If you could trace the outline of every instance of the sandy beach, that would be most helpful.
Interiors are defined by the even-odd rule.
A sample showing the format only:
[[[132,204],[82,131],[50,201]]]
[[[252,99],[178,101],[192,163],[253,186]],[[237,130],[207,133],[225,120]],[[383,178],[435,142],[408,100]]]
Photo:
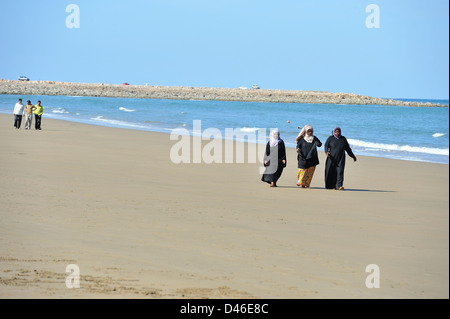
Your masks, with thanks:
[[[344,191],[324,190],[324,154],[309,190],[296,187],[297,167],[295,150],[288,149],[288,165],[275,189],[260,181],[259,164],[172,164],[169,155],[174,142],[165,134],[86,125],[43,118],[42,131],[14,130],[12,115],[0,114],[0,125],[0,298],[289,298],[449,298],[449,165],[358,156],[358,162],[347,161]],[[65,267],[70,264],[79,265],[81,277],[79,289],[67,289]],[[380,267],[380,288],[367,289],[365,283],[369,263]]]

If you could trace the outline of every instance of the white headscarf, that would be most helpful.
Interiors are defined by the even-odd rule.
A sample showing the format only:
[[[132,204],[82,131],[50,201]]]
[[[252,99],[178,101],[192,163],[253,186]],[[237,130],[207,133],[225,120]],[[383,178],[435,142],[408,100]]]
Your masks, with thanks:
[[[270,135],[270,138],[269,143],[270,147],[274,147],[278,145],[282,140],[280,139],[280,135],[278,129],[273,129]],[[278,138],[276,140],[274,136],[276,134],[277,134],[278,134]]]
[[[301,139],[302,137],[304,138],[306,142],[311,143],[313,142],[314,138],[313,132],[313,127],[310,125],[305,125],[301,131],[300,135],[299,135]],[[312,131],[312,132],[310,136],[307,135],[307,131],[310,130]]]

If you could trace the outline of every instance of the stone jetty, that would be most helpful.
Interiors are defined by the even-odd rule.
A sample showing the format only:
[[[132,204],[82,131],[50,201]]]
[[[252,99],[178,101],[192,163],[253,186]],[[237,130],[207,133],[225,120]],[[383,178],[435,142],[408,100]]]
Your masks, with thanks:
[[[228,88],[184,87],[175,87],[143,85],[126,85],[58,82],[50,81],[18,81],[1,79],[0,84],[0,94],[23,95],[54,95],[77,96],[107,97],[130,98],[161,99],[202,100],[257,102],[286,103],[336,104],[379,105],[409,106],[420,107],[448,107],[448,105],[404,101],[378,98],[348,93],[334,93],[319,91],[282,90],[262,89]]]

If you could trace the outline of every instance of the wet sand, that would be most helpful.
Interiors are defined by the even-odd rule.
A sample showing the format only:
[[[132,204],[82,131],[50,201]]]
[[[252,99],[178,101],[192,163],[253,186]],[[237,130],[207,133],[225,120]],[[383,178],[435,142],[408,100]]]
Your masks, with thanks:
[[[14,130],[12,115],[0,114],[0,127],[0,298],[366,298],[449,298],[449,165],[403,161],[359,156],[357,162],[347,161],[344,191],[325,190],[323,180],[324,158],[322,153],[310,190],[296,187],[296,150],[288,149],[288,165],[276,189],[260,181],[259,164],[172,164],[169,154],[174,143],[166,134],[93,126],[43,118],[43,131]],[[66,289],[66,266],[70,264],[78,264],[81,274],[80,289]],[[380,289],[368,289],[365,284],[369,263],[380,267]]]

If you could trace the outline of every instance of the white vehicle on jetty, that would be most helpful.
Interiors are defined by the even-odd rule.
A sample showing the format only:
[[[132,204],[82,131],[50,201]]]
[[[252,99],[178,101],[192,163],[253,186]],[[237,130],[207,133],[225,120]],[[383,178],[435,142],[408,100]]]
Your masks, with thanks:
[[[252,84],[252,89],[260,89],[259,85],[254,84],[253,86]]]
[[[19,76],[18,80],[21,81],[30,81],[30,79],[28,77],[24,76]]]

